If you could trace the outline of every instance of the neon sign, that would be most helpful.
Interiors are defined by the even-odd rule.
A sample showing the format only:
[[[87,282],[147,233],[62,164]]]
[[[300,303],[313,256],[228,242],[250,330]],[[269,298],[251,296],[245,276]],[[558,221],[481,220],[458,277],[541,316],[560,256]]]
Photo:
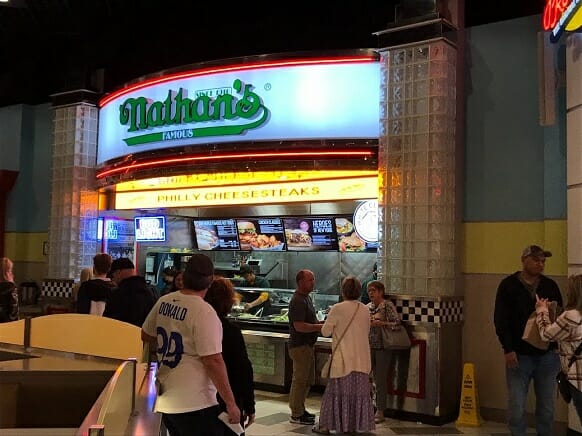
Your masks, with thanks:
[[[566,10],[572,1],[573,0],[548,0],[544,9],[542,22],[543,24],[543,30],[549,30],[553,29],[558,22],[560,18]]]
[[[582,13],[579,13],[582,5],[582,0],[548,0],[544,9],[542,26],[545,31],[550,31],[550,42],[557,42],[564,31],[576,31],[582,27]]]

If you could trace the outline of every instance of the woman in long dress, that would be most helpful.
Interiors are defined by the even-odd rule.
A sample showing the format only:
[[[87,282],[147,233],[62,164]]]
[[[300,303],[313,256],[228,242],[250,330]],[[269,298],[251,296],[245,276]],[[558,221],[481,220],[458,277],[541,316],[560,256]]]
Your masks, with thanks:
[[[330,375],[322,398],[319,422],[312,430],[320,434],[357,432],[362,433],[369,432],[375,428],[373,407],[370,391],[369,375],[371,367],[370,349],[368,343],[368,338],[370,327],[370,314],[368,308],[358,300],[361,293],[361,284],[355,276],[347,276],[342,283],[342,291],[343,301],[332,306],[321,331],[322,335],[332,337],[332,356]]]

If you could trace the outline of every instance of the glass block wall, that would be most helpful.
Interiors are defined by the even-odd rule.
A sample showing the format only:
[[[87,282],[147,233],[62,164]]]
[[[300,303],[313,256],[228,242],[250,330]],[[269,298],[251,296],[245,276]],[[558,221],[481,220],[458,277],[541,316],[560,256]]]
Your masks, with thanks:
[[[54,115],[51,181],[51,209],[49,233],[49,254],[48,269],[49,279],[72,279],[78,277],[81,269],[92,266],[92,259],[97,249],[97,230],[98,198],[94,185],[97,142],[97,132],[98,110],[95,106],[84,103],[54,108]]]
[[[379,154],[379,224],[380,236],[379,259],[380,275],[389,293],[402,295],[441,296],[453,295],[455,290],[455,123],[456,49],[442,39],[398,48],[391,48],[381,54],[381,128]]]

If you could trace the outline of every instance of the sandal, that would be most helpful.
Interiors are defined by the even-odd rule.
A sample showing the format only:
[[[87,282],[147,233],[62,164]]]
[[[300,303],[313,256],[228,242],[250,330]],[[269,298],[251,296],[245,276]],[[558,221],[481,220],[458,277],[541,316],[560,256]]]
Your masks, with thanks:
[[[325,435],[329,435],[330,433],[331,432],[327,429],[318,425],[314,425],[311,430],[315,433]]]

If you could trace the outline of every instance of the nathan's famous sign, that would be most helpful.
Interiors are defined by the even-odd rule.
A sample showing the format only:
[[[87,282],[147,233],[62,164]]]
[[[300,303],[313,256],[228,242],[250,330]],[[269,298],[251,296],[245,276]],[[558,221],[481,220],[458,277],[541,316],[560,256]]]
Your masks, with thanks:
[[[290,60],[259,67],[245,64],[199,72],[195,70],[154,79],[132,85],[105,97],[100,103],[97,164],[102,165],[131,154],[201,144],[212,144],[218,147],[221,143],[345,138],[360,139],[379,138],[380,71],[378,61],[370,56],[358,58],[349,56],[338,59],[309,59],[303,62]]]
[[[215,97],[208,95],[210,90],[196,92],[196,97],[192,99],[187,97],[187,91],[181,88],[176,92],[169,90],[166,98],[162,101],[150,101],[142,96],[125,100],[119,107],[119,120],[120,124],[128,127],[127,132],[139,132],[139,135],[122,139],[130,146],[154,142],[171,141],[188,138],[233,135],[240,135],[248,130],[257,128],[264,124],[269,115],[269,110],[264,106],[261,98],[257,93],[253,92],[251,83],[245,85],[237,78],[231,87],[239,96],[232,95],[231,90],[226,88]],[[200,123],[219,123],[226,120],[233,121],[240,121],[240,123],[228,125],[220,124],[215,126],[201,127],[195,127]],[[183,128],[148,133],[153,127],[170,127],[179,125]]]
[[[550,41],[557,42],[564,31],[574,32],[579,31],[582,26],[582,11],[580,8],[582,5],[582,0],[547,0],[544,10],[542,23],[544,31],[550,31]]]

